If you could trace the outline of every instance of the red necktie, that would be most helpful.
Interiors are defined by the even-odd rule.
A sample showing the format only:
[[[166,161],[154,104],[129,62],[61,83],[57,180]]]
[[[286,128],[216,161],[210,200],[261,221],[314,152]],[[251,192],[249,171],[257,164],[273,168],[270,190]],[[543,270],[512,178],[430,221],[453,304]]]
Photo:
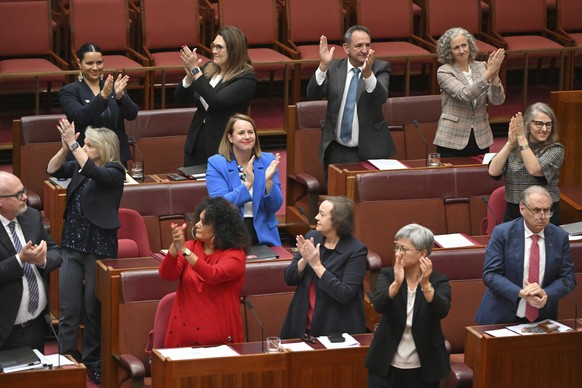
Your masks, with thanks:
[[[529,267],[529,272],[528,279],[529,283],[539,283],[540,258],[540,254],[538,241],[540,236],[534,233],[531,237],[532,241],[530,250]],[[531,304],[526,303],[526,318],[531,322],[536,321],[539,315],[539,309],[530,305]]]

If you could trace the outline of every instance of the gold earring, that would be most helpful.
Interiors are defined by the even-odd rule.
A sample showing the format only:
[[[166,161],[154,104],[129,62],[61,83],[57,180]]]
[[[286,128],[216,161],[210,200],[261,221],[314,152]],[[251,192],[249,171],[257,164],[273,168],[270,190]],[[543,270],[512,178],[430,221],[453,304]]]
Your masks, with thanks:
[[[99,80],[103,80],[104,78],[104,77],[103,73],[101,73],[99,78],[101,79]]]

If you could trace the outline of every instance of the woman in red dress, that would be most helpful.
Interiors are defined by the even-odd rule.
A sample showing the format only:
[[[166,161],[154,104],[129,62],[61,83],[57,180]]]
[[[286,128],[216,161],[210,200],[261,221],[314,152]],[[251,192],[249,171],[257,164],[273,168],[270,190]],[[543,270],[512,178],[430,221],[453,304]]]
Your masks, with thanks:
[[[185,241],[186,224],[171,224],[173,241],[159,269],[160,276],[167,280],[180,279],[171,313],[165,340],[165,347],[181,347],[242,342],[243,336],[242,321],[240,311],[240,296],[246,268],[246,250],[249,244],[249,238],[238,209],[224,198],[208,198],[199,205],[194,214],[194,226],[191,231],[194,240]]]

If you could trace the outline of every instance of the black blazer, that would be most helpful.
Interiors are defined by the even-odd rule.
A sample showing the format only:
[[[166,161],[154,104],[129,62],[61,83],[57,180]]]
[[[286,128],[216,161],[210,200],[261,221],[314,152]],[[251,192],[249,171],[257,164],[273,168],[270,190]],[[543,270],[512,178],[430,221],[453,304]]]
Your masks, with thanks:
[[[213,88],[210,84],[210,80],[203,75],[192,83],[188,88],[184,88],[181,80],[175,92],[175,97],[178,102],[185,104],[196,104],[197,109],[189,128],[184,148],[185,152],[193,153],[195,141],[204,125],[205,137],[205,148],[208,156],[214,155],[217,151],[227,123],[231,116],[237,113],[246,114],[255,90],[257,81],[255,74],[252,70],[247,70],[225,83],[221,81]],[[200,100],[201,96],[209,106],[207,112]]]
[[[106,102],[99,94],[95,96],[90,88],[84,81],[76,81],[65,86],[59,92],[59,101],[62,109],[69,121],[74,121],[75,125],[75,130],[81,134],[77,140],[81,146],[84,144],[85,130],[87,126],[100,127],[105,127],[114,131],[118,135],[120,146],[120,157],[123,162],[133,159],[129,145],[127,135],[125,131],[124,120],[132,120],[136,119],[138,112],[138,106],[130,99],[128,92],[120,101],[115,98],[114,91]],[[102,90],[104,81],[100,81],[100,86]]]
[[[421,364],[421,373],[424,381],[428,383],[437,381],[449,373],[450,367],[449,356],[445,346],[445,338],[441,328],[440,321],[447,316],[450,308],[451,291],[447,276],[433,271],[429,279],[434,288],[434,297],[432,303],[427,303],[419,286],[416,292],[413,315],[412,333]],[[394,300],[387,295],[390,284],[394,281],[394,267],[381,269],[373,299],[374,309],[382,315],[380,323],[375,333],[365,361],[366,367],[377,374],[386,376],[390,368],[392,359],[400,342],[405,327],[407,315],[407,284],[405,280]]]
[[[16,258],[16,252],[11,239],[4,227],[0,226],[0,304],[1,308],[0,319],[0,345],[2,345],[13,329],[21,301],[23,292],[22,278],[25,273]],[[43,284],[48,299],[49,294],[48,289],[49,284],[48,279],[49,272],[59,267],[62,263],[61,250],[46,231],[42,223],[42,217],[38,210],[28,207],[24,213],[16,218],[22,229],[26,241],[32,241],[35,245],[44,240],[47,244],[46,264],[44,268],[37,267],[43,280]],[[47,303],[45,314],[50,311]]]
[[[376,87],[371,94],[365,91],[365,82],[361,76],[359,81],[357,97],[357,108],[359,124],[359,144],[358,148],[360,160],[380,158],[388,158],[396,152],[390,132],[382,111],[382,106],[387,100],[389,79],[391,68],[388,62],[380,60],[375,60],[371,69],[377,79]],[[347,70],[347,59],[334,60],[330,63],[325,81],[319,87],[314,74],[310,80],[307,89],[307,96],[311,98],[327,98],[327,108],[320,149],[320,156],[322,163],[325,152],[330,143],[334,140],[342,97],[344,92]]]
[[[320,280],[308,264],[302,274],[298,274],[297,263],[301,258],[300,254],[296,254],[290,265],[286,269],[284,274],[287,284],[297,286],[281,331],[281,338],[297,338],[305,334],[309,303],[309,290],[312,279],[315,279],[316,297],[316,302],[311,325],[311,332],[313,336],[327,335],[337,332],[346,332],[351,334],[366,333],[363,305],[363,282],[366,270],[368,248],[354,237],[341,238],[334,251],[328,259],[322,262],[326,270]],[[324,236],[315,230],[306,234],[306,239],[314,237],[314,245],[321,243],[320,254],[322,258]]]
[[[107,163],[105,166],[96,166],[92,160],[88,159],[83,169],[79,172],[79,165],[76,161],[72,162],[65,162],[60,169],[51,175],[60,178],[71,178],[71,181],[67,188],[67,201],[65,215],[71,205],[71,194],[82,182],[86,177],[91,179],[83,190],[81,204],[83,213],[91,223],[101,228],[108,229],[116,229],[120,227],[120,223],[118,215],[118,211],[123,193],[125,174],[125,169],[120,163],[114,162]]]

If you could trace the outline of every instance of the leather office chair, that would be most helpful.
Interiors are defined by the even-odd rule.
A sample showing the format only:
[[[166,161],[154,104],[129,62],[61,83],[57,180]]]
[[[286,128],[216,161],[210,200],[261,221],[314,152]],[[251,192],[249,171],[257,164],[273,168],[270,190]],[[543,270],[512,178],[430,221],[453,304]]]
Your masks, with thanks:
[[[493,228],[499,224],[503,223],[503,220],[506,208],[505,191],[505,186],[501,186],[493,191],[488,200],[487,205],[487,217],[483,219],[482,224],[482,233],[487,235],[491,235]]]

